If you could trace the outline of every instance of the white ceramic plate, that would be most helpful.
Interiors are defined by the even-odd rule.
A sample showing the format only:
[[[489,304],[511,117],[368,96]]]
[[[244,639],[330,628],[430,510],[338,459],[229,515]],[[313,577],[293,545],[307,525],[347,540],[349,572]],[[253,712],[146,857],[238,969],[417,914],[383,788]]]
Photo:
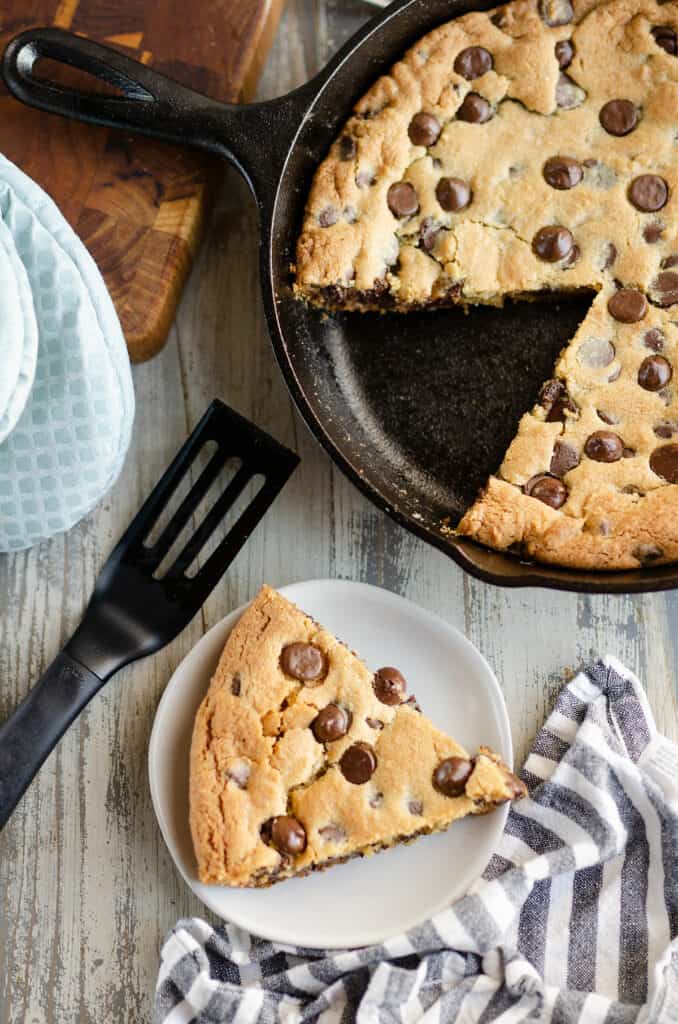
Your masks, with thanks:
[[[462,895],[482,872],[497,845],[508,811],[507,806],[488,815],[455,823],[447,833],[420,838],[414,844],[390,850],[367,859],[357,859],[309,877],[285,881],[268,889],[252,890],[203,885],[198,882],[188,822],[188,770],[192,723],[227,637],[243,610],[238,609],[211,629],[178,666],[158,706],[149,748],[149,769],[152,800],[165,842],[178,868],[193,892],[217,915],[269,940],[315,948],[343,948],[377,943],[415,925]],[[375,669],[385,664],[398,666],[428,717],[472,751],[485,742],[512,764],[512,748],[507,713],[498,683],[487,663],[467,639],[442,620],[393,593],[368,585],[332,579],[293,584],[280,591],[358,652]]]

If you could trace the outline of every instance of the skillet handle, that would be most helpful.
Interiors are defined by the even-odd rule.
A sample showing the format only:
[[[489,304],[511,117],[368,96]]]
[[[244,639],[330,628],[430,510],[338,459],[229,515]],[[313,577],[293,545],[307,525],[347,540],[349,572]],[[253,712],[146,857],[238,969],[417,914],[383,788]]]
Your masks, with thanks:
[[[201,148],[222,156],[236,165],[253,187],[259,161],[267,163],[278,171],[307,106],[302,89],[272,102],[247,105],[222,104],[192,90],[111,48],[61,29],[48,27],[27,30],[9,41],[2,60],[2,72],[7,89],[16,98],[32,107],[78,120],[144,134],[169,142]],[[35,73],[35,65],[41,56],[84,71],[99,81],[118,89],[118,95],[84,91],[63,85]]]

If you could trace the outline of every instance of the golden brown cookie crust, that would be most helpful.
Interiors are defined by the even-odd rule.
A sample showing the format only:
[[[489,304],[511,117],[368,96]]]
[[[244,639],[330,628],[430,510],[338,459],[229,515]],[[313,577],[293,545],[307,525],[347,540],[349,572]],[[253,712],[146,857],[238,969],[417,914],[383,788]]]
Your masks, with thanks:
[[[571,345],[564,351],[554,371],[573,403],[558,419],[541,403],[525,416],[497,476],[460,523],[459,532],[498,549],[514,546],[533,559],[580,568],[624,569],[676,560],[675,489],[678,485],[678,451],[663,458],[664,474],[652,467],[656,449],[678,443],[678,327],[678,164],[676,146],[678,2],[618,1],[518,0],[508,6],[458,17],[423,37],[363,98],[314,179],[298,246],[295,289],[299,297],[330,308],[405,310],[438,304],[502,304],[506,297],[524,298],[545,291],[562,293],[586,290],[599,293]],[[622,286],[646,297],[643,316],[627,323],[610,314],[609,302]],[[587,455],[587,440],[602,429],[622,440],[623,455],[606,464]],[[607,103],[625,100],[636,124],[624,135],[605,129]],[[483,97],[492,116],[481,124],[459,119],[469,92]],[[441,134],[426,145],[411,141],[413,118],[433,117]],[[557,509],[532,496],[531,480],[554,473],[565,489],[546,493]],[[458,60],[470,46],[485,52],[478,77],[468,78]],[[570,160],[564,187],[555,187],[546,162],[557,157]],[[541,236],[544,229],[566,229],[562,258]],[[404,182],[409,190],[402,215],[389,202],[390,190]],[[453,178],[458,209],[441,197],[440,184]],[[571,43],[572,60],[561,69],[555,47]]]
[[[462,796],[448,797],[432,788],[432,774],[441,760],[452,756],[468,760],[466,750],[439,731],[408,702],[392,707],[378,700],[373,685],[374,676],[349,648],[266,585],[233,629],[195,721],[190,762],[190,824],[201,882],[237,886],[263,886],[448,827],[456,818],[485,813],[498,804],[525,795],[524,786],[490,749],[480,748]],[[280,658],[283,647],[298,642],[316,645],[326,657],[327,675],[318,682],[301,683],[282,672]],[[293,815],[304,828],[307,842],[304,852],[293,857],[282,855],[262,837],[262,826],[282,815]],[[351,711],[348,735],[333,742],[318,743],[310,726],[320,710],[334,703]],[[376,756],[376,770],[365,784],[351,784],[338,766],[344,752],[356,743],[367,743]]]

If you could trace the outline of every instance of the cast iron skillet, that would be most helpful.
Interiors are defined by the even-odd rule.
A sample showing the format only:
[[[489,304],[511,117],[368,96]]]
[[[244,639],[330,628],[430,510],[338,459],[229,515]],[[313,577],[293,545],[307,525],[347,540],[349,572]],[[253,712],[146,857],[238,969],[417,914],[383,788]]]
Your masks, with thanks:
[[[497,467],[524,411],[532,406],[541,382],[549,377],[556,355],[583,317],[591,298],[575,302],[512,304],[502,310],[480,309],[467,316],[459,310],[399,315],[323,315],[292,299],[290,267],[311,177],[360,95],[420,36],[442,22],[472,9],[488,9],[493,0],[397,0],[342,48],[324,71],[298,90],[268,103],[237,106],[214,102],[105,47],[57,29],[29,30],[9,42],[2,67],[7,88],[21,101],[52,112],[209,150],[231,161],[247,179],[258,205],[261,228],[261,285],[270,334],[289,389],[311,430],[346,474],[371,499],[406,528],[452,556],[463,568],[483,580],[510,586],[534,585],[589,592],[642,592],[678,586],[678,565],[615,573],[583,572],[524,563],[512,555],[493,552],[449,533],[488,475]],[[120,91],[115,96],[78,92],[37,76],[34,66],[39,57],[47,57],[85,71]]]

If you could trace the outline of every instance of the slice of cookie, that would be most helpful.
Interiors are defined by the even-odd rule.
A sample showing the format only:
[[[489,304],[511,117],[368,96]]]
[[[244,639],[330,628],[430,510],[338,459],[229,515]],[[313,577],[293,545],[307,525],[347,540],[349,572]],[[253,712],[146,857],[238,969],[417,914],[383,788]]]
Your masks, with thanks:
[[[201,882],[243,887],[261,887],[378,851],[448,827],[453,821],[471,814],[484,814],[502,803],[525,796],[525,786],[493,752],[483,746],[473,758],[459,744],[435,728],[406,693],[406,682],[398,670],[386,667],[373,674],[346,646],[274,590],[265,586],[232,631],[194,725],[190,771],[190,823]]]

